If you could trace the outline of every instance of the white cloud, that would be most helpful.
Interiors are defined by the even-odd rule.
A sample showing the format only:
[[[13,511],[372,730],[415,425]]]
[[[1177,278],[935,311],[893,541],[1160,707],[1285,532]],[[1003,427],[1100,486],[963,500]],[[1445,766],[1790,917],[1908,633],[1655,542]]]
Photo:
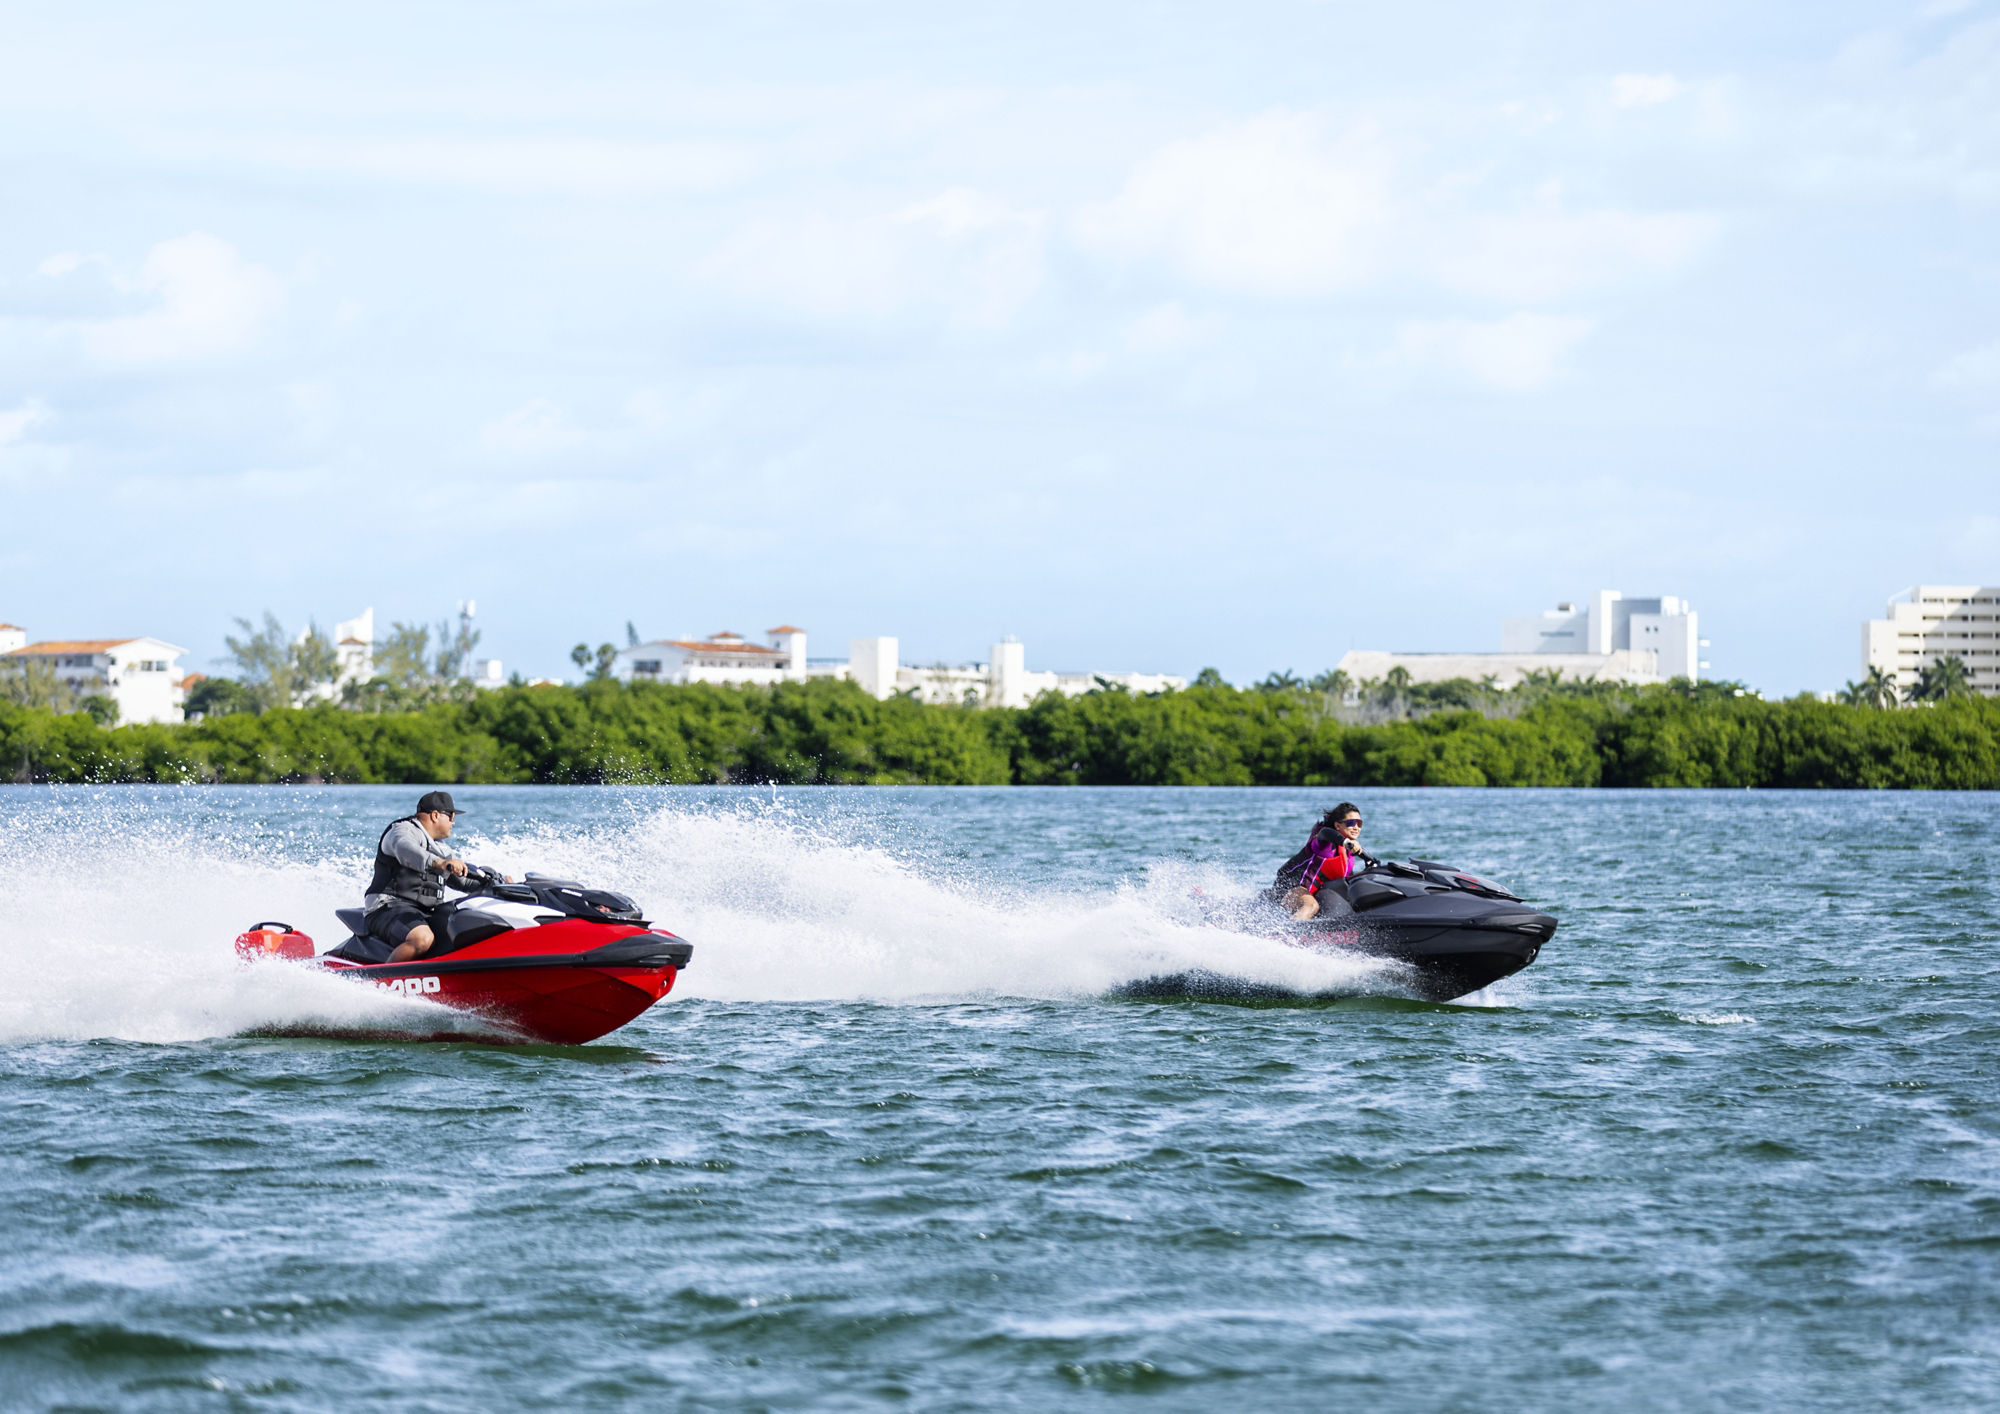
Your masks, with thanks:
[[[0,447],[22,439],[30,429],[50,419],[51,415],[45,403],[38,399],[31,398],[12,410],[0,411]]]
[[[1591,319],[1523,312],[1493,322],[1456,319],[1406,322],[1399,327],[1391,362],[1453,373],[1500,390],[1523,393],[1542,387],[1554,377],[1563,356],[1596,327]]]
[[[1656,106],[1670,101],[1684,91],[1681,82],[1671,74],[1639,74],[1629,73],[1615,76],[1611,81],[1613,102],[1617,106],[1623,108]]]
[[[1125,342],[1128,349],[1140,354],[1163,354],[1181,351],[1195,342],[1199,334],[1199,326],[1178,301],[1169,301],[1150,310],[1128,324],[1125,330]]]
[[[708,430],[728,413],[736,399],[734,389],[724,383],[706,382],[691,386],[656,386],[637,389],[626,399],[622,410],[630,430],[649,437],[682,437]]]
[[[887,320],[908,315],[927,316],[970,327],[993,328],[1007,324],[1043,283],[1045,259],[1045,221],[1039,212],[1014,208],[987,193],[961,187],[887,212],[835,213],[819,211],[764,218],[747,226],[709,262],[709,274],[759,301],[819,316]]]
[[[148,254],[135,279],[121,282],[126,289],[154,297],[154,308],[142,314],[80,323],[73,327],[86,350],[106,362],[134,364],[171,362],[237,352],[252,346],[284,301],[284,285],[271,271],[243,260],[233,246],[206,233],[197,232],[157,244]]]
[[[1686,263],[1710,242],[1720,227],[1715,217],[1696,213],[1640,213],[1616,209],[1570,210],[1558,185],[1549,182],[1536,191],[1529,200],[1509,210],[1436,215],[1429,228],[1427,252],[1414,235],[1410,245],[1435,279],[1450,288],[1510,301],[1537,301],[1614,284],[1634,277],[1664,274]]]
[[[1364,129],[1336,148],[1322,141],[1319,123],[1309,116],[1275,113],[1165,146],[1139,164],[1114,199],[1081,212],[1077,231],[1084,244],[1112,255],[1162,257],[1187,276],[1217,287],[1269,295],[1323,294],[1350,287],[1373,273],[1390,210],[1386,164]]]
[[[38,265],[36,274],[46,277],[59,277],[72,273],[85,263],[86,257],[76,252],[61,252],[49,256]]]
[[[2000,393],[2000,340],[1959,353],[1935,370],[1934,380],[1938,385],[1954,392],[1974,395]]]
[[[518,194],[556,193],[592,197],[648,193],[716,190],[738,183],[754,173],[757,163],[746,145],[701,140],[647,141],[588,139],[514,139],[412,134],[391,139],[327,139],[315,137],[255,137],[225,141],[220,148],[254,164],[310,173]],[[199,141],[168,140],[169,149],[207,156],[218,150],[212,138]]]
[[[1906,199],[1910,193],[1941,194],[1978,208],[2000,203],[2000,111],[1992,99],[2000,80],[2000,20],[1986,18],[1928,33],[1874,33],[1849,45],[1831,71],[1832,83],[1809,104],[1791,103],[1769,118],[1774,127],[1790,127],[1794,183],[1814,194],[1844,202]]]
[[[306,379],[287,382],[281,389],[301,435],[313,439],[323,438],[332,432],[338,421],[340,402],[337,390],[331,382],[323,379]]]
[[[1106,255],[1158,259],[1192,282],[1229,291],[1279,297],[1326,296],[1405,277],[1508,302],[1538,301],[1674,269],[1702,249],[1719,227],[1712,216],[1684,212],[1644,213],[1611,208],[1572,210],[1558,183],[1547,182],[1523,195],[1496,192],[1483,181],[1397,171],[1369,129],[1330,145],[1308,117],[1264,117],[1165,147],[1141,162],[1112,201],[1083,210],[1076,226],[1081,243]]]
[[[1088,348],[1076,348],[1047,355],[1036,361],[1035,371],[1062,383],[1080,385],[1097,378],[1107,370],[1111,362],[1102,351]]]
[[[506,457],[526,459],[541,456],[571,446],[577,439],[577,434],[569,425],[561,407],[546,398],[533,398],[482,426],[479,437],[480,443],[487,451]]]

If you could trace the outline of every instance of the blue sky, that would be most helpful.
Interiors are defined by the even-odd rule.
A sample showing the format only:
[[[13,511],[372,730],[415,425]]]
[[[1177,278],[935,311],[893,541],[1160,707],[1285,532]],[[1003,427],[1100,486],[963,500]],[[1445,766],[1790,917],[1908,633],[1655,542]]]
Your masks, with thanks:
[[[1004,632],[1027,642],[1030,667],[1312,673],[1351,648],[1497,649],[1500,619],[1606,587],[1693,600],[1716,672],[1782,693],[1857,676],[1860,622],[1905,584],[2000,579],[2000,4],[1420,3],[944,7],[914,3],[10,6],[0,20],[0,616],[46,638],[152,632],[211,667],[233,615],[433,620],[475,596],[488,650],[526,673],[562,673],[571,643],[802,623],[823,655],[857,635],[899,634],[908,661],[975,659]]]

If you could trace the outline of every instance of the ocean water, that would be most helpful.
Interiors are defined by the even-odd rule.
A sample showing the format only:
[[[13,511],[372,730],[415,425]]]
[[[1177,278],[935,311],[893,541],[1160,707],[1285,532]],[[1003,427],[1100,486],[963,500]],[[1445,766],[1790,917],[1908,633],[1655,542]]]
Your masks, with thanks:
[[[0,798],[0,1407],[8,1410],[997,1409],[1988,1409],[2000,1401],[2000,801],[1972,795],[1406,791],[1359,792],[1374,852],[1442,858],[1503,881],[1562,920],[1540,963],[1461,1006],[1407,1001],[1392,967],[1328,960],[1198,925],[1189,891],[1248,892],[1296,845],[1329,793],[1279,790],[745,790],[465,788],[461,841],[471,859],[580,877],[631,893],[696,949],[668,1002],[596,1045],[562,1049],[273,1038],[276,1029],[399,1026],[429,1007],[290,966],[236,966],[230,938],[269,917],[330,936],[332,907],[354,901],[381,824],[410,807],[410,789],[3,789]],[[1120,982],[1195,964],[1344,1001],[1261,1007],[1110,1000]]]

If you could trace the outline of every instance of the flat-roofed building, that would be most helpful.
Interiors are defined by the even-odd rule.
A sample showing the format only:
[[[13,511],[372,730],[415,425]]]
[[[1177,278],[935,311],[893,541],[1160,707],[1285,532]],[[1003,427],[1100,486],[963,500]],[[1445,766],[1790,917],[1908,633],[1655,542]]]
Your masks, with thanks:
[[[1919,585],[1890,597],[1884,618],[1865,622],[1862,629],[1862,672],[1878,667],[1893,678],[1904,696],[1916,686],[1919,671],[1953,655],[1966,664],[1970,686],[1983,695],[2000,695],[2000,587]]]
[[[119,723],[179,723],[184,719],[182,676],[174,667],[187,650],[153,637],[117,639],[59,640],[19,645],[4,651],[7,657],[47,663],[59,680],[80,697],[105,696],[117,705]]]
[[[1682,678],[1697,680],[1708,665],[1699,655],[1706,642],[1698,637],[1698,617],[1690,605],[1674,595],[1640,600],[1602,589],[1585,602],[1566,601],[1540,615],[1503,618],[1500,652],[1420,653],[1356,650],[1348,652],[1336,666],[1356,682],[1382,678],[1399,667],[1415,682],[1491,679],[1496,687],[1511,688],[1529,674],[1559,671],[1565,679],[1617,681],[1642,685]]]
[[[926,703],[979,706],[1024,706],[1045,690],[1073,696],[1107,687],[1142,693],[1184,688],[1187,680],[1170,675],[1132,672],[1066,673],[1027,670],[1024,647],[1011,637],[993,645],[987,661],[955,664],[910,665],[900,662],[900,643],[896,637],[853,639],[847,660],[808,659],[806,630],[787,624],[767,630],[765,643],[755,643],[734,632],[717,633],[706,639],[661,639],[629,646],[617,654],[615,675],[628,682],[767,684],[823,678],[851,679],[880,700],[905,692]]]
[[[899,641],[892,637],[853,640],[850,646],[850,675],[875,697],[886,698],[897,693],[912,693],[921,701],[935,704],[1023,707],[1045,691],[1073,697],[1097,690],[1118,689],[1140,694],[1183,689],[1187,679],[1172,675],[1123,671],[1091,672],[1030,671],[1025,666],[1025,647],[1011,636],[991,646],[987,661],[962,664],[904,665],[899,662]]]

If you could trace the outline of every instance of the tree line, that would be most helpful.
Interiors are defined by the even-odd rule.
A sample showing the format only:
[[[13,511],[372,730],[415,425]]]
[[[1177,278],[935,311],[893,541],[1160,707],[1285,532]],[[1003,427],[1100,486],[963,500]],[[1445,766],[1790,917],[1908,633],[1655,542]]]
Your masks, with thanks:
[[[1768,702],[1733,683],[1678,683],[1644,688],[1543,677],[1502,692],[1489,683],[1270,681],[1239,690],[1206,671],[1187,690],[1137,695],[1113,688],[1070,698],[1051,693],[1018,710],[931,706],[900,696],[880,702],[850,682],[824,679],[762,687],[625,683],[599,676],[580,684],[430,692],[398,711],[389,686],[369,699],[215,713],[186,725],[109,727],[87,715],[0,700],[0,778],[25,782],[746,783],[1671,787],[2000,788],[2000,701],[1949,694],[1921,708],[1895,711],[1804,697]]]

